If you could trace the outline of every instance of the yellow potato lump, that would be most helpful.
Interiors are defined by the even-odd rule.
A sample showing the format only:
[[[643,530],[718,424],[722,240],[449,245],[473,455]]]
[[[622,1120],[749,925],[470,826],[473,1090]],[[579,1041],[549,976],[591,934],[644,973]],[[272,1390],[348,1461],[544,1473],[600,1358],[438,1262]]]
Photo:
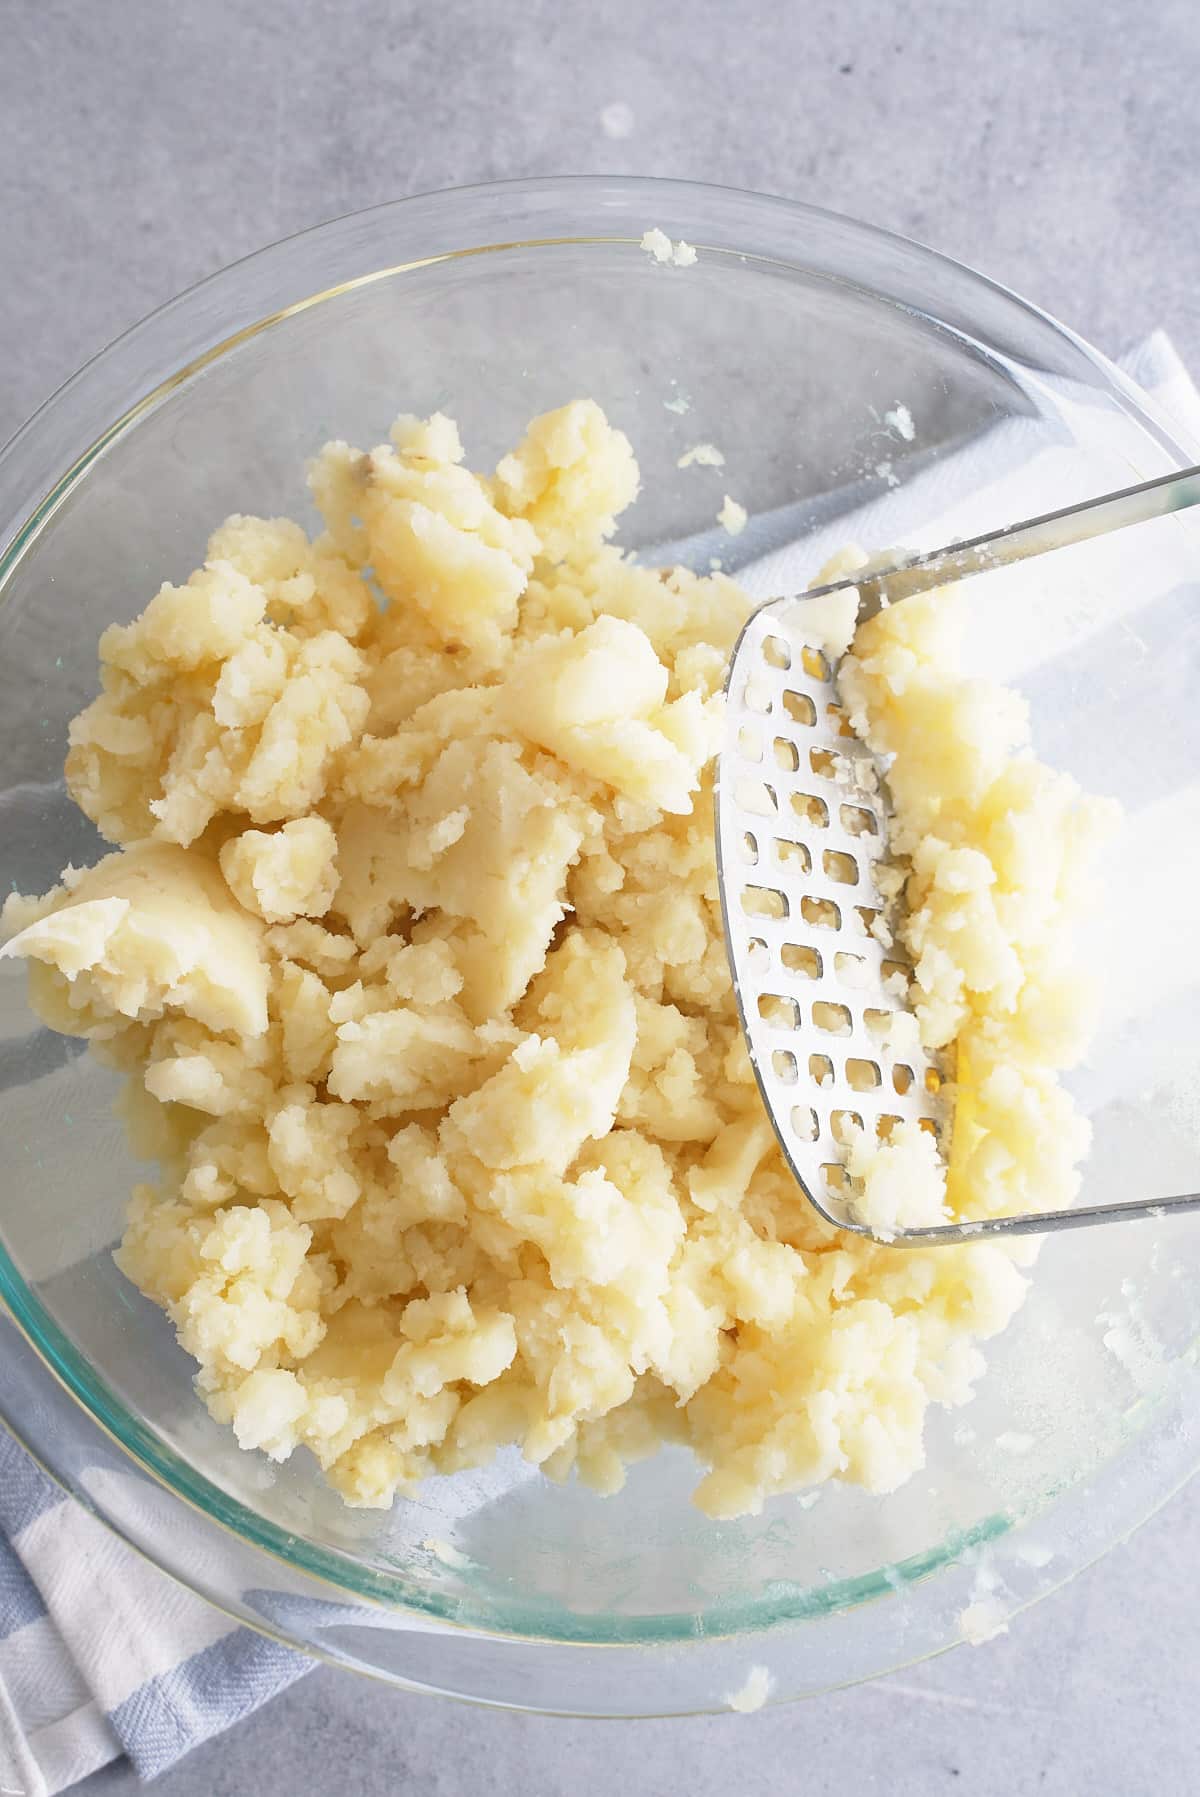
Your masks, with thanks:
[[[723,944],[714,862],[711,779],[727,656],[750,602],[729,579],[636,567],[607,542],[639,483],[630,443],[586,400],[539,418],[490,479],[468,472],[452,421],[403,417],[372,453],[330,443],[309,472],[326,529],[314,542],[293,522],[233,516],[211,538],[204,567],[100,639],[103,691],[71,727],[67,783],[116,851],[42,898],[7,901],[5,952],[27,958],[36,1009],[131,1076],[124,1106],[136,1146],[161,1172],[134,1192],[119,1265],[172,1319],[211,1414],[277,1460],[305,1445],[349,1503],[383,1507],[427,1476],[479,1465],[509,1442],[556,1479],[572,1470],[605,1492],[660,1441],[686,1442],[706,1468],[696,1502],[718,1518],[760,1509],[765,1498],[834,1477],[886,1492],[920,1467],[926,1407],[964,1402],[982,1365],[975,1343],[1003,1328],[1023,1297],[1025,1249],[986,1243],[907,1252],[834,1231],[818,1220],[786,1171],[760,1102],[738,1025]],[[947,1178],[926,1140],[850,1150],[879,1221],[1070,1202],[1088,1133],[1056,1076],[1080,1052],[1085,1000],[1060,971],[1099,810],[1031,757],[1021,702],[956,672],[956,601],[945,593],[885,612],[859,632],[841,679],[858,726],[890,764],[905,937],[915,962],[914,1008],[927,1043],[958,1046],[956,1128]]]

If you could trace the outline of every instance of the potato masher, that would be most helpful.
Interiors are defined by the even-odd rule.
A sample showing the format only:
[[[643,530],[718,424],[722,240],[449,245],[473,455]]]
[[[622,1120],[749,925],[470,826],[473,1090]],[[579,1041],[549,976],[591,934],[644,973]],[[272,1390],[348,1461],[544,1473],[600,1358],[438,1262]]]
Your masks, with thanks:
[[[885,606],[958,578],[1010,564],[1200,503],[1200,465],[793,597],[769,600],[750,616],[735,644],[726,685],[726,719],[715,785],[716,849],[726,944],[739,1014],[760,1092],[789,1168],[817,1213],[837,1227],[901,1246],[1051,1231],[1200,1208],[1200,1193],[906,1228],[884,1235],[857,1217],[839,1135],[848,1117],[869,1130],[889,1127],[887,1119],[915,1121],[940,1135],[945,1124],[938,1069],[923,1049],[895,1058],[879,1047],[891,1015],[905,1011],[910,970],[899,947],[884,946],[870,927],[885,909],[876,873],[887,846],[887,786],[869,748],[844,726],[833,665],[822,649],[803,638],[799,603],[857,588],[861,623]]]

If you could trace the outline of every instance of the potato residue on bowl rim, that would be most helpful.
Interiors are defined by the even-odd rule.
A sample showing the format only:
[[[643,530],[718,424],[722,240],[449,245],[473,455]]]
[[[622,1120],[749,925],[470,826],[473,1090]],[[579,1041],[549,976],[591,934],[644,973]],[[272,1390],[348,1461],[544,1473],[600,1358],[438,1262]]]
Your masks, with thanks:
[[[515,1443],[548,1473],[618,1490],[627,1464],[667,1441],[687,1443],[707,1469],[695,1499],[713,1517],[758,1510],[766,1497],[837,1477],[885,1492],[920,1467],[927,1405],[963,1403],[982,1365],[976,1343],[1004,1327],[1022,1299],[1027,1243],[894,1250],[824,1226],[788,1176],[759,1098],[735,1014],[713,863],[711,776],[727,656],[750,603],[731,580],[634,566],[607,541],[639,483],[630,443],[584,400],[539,418],[489,479],[467,471],[452,421],[404,417],[369,455],[334,442],[312,464],[309,484],[327,527],[314,542],[289,520],[232,516],[213,535],[204,567],[101,638],[102,695],[71,725],[68,787],[117,851],[41,898],[7,901],[8,953],[26,956],[37,1010],[129,1075],[123,1110],[135,1146],[160,1172],[134,1191],[119,1265],[172,1319],[212,1415],[277,1459],[306,1445],[348,1502],[376,1506]],[[958,1046],[956,1131],[948,1176],[923,1137],[917,1174],[897,1179],[905,1146],[858,1143],[851,1159],[880,1215],[980,1215],[1072,1200],[1089,1133],[1056,1076],[1081,1051],[1088,1005],[1062,958],[1103,809],[1033,759],[1020,700],[957,672],[957,603],[944,592],[883,613],[858,633],[841,678],[857,726],[889,764],[915,1011],[926,1043]]]

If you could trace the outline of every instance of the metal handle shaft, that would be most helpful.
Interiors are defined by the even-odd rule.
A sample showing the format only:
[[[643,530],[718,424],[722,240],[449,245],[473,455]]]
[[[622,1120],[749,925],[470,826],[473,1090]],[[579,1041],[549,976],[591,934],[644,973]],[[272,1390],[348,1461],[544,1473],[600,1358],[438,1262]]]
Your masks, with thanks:
[[[861,617],[871,616],[883,603],[894,604],[952,580],[1015,563],[1200,504],[1200,464],[1073,506],[1063,508],[991,533],[904,560],[887,569],[849,577],[799,595],[805,599],[857,586],[862,600]]]

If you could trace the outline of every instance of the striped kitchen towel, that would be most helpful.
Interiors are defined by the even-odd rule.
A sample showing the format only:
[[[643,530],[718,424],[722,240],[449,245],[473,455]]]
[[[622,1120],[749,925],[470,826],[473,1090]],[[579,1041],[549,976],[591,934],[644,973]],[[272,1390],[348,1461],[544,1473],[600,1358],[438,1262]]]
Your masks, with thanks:
[[[124,1752],[143,1778],[154,1777],[194,1746],[231,1725],[313,1667],[312,1661],[238,1625],[149,1564],[43,1473],[8,1433],[0,1427],[0,1791],[50,1797]],[[0,1408],[10,1359],[11,1326],[0,1321]]]
[[[239,1720],[310,1669],[313,1662],[237,1625],[146,1562],[35,1466],[13,1438],[0,1429],[0,1793],[50,1797],[124,1752],[142,1777],[153,1777],[195,1746]],[[659,552],[702,568],[717,556],[759,597],[793,589],[811,578],[830,551],[851,538],[873,548],[906,541],[906,511],[919,499],[925,531],[942,531],[920,547],[957,535],[963,516],[976,527],[984,514],[1008,522],[1029,490],[1029,449],[1017,425],[1000,427],[950,457],[932,460],[894,492],[878,480],[869,494],[851,490],[752,519],[738,539],[722,531]],[[1157,332],[1124,359],[1125,369],[1192,433],[1200,436],[1200,398],[1167,337]],[[0,1416],[16,1378],[50,1378],[0,1319]]]

